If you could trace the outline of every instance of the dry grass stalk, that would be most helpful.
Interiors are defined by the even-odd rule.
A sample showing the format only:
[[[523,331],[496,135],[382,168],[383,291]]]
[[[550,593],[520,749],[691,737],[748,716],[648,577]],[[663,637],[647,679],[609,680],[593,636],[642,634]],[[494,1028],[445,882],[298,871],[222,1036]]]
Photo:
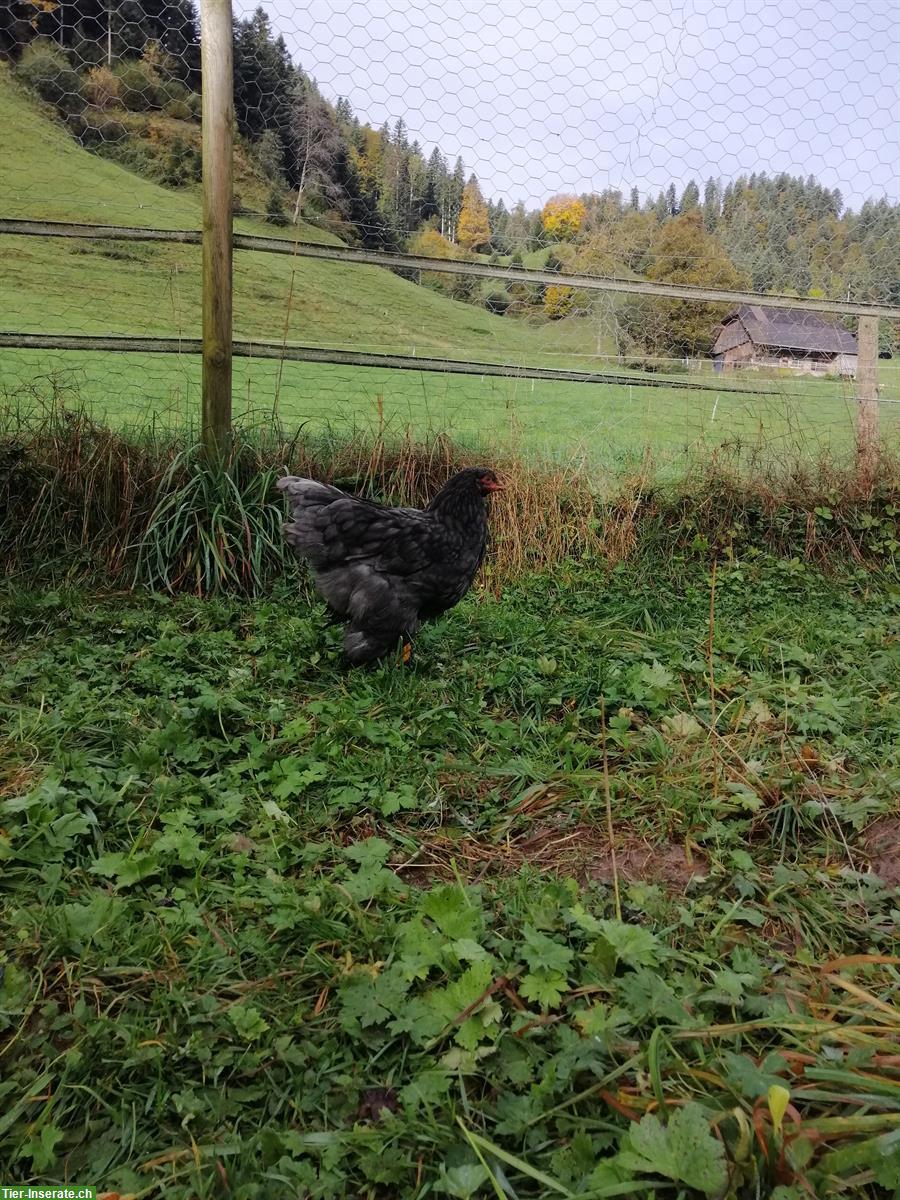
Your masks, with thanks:
[[[275,424],[238,433],[227,470],[229,494],[252,495],[252,505],[279,505],[275,495],[261,498],[252,483],[264,472],[287,471],[326,480],[357,493],[401,504],[424,505],[455,470],[472,465],[491,465],[507,478],[510,488],[493,500],[493,541],[486,580],[488,588],[530,571],[552,569],[568,560],[603,560],[611,564],[655,548],[670,552],[697,551],[697,539],[723,558],[734,553],[737,536],[774,553],[801,555],[816,563],[873,560],[862,514],[876,513],[876,522],[895,521],[900,507],[900,464],[884,455],[876,482],[826,462],[775,468],[758,463],[755,475],[739,469],[724,451],[687,471],[682,480],[666,487],[654,482],[649,458],[636,476],[615,478],[591,476],[582,462],[571,467],[542,463],[508,451],[491,457],[462,448],[440,433],[421,442],[408,433],[396,440],[357,434],[337,440],[326,433],[289,436]],[[115,582],[125,582],[167,491],[186,485],[194,468],[191,433],[150,428],[132,437],[93,422],[86,413],[57,405],[41,410],[0,412],[0,556],[8,570],[19,571],[77,555]],[[271,572],[286,565],[273,548]]]

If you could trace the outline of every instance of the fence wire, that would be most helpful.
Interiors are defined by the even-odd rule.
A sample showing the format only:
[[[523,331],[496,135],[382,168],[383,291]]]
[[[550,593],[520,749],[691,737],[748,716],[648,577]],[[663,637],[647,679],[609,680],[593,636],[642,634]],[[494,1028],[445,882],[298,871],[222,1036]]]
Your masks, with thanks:
[[[464,0],[445,10],[418,0],[271,2],[258,7],[234,4],[235,230],[508,267],[891,305],[900,305],[900,126],[896,85],[900,55],[890,3],[811,2],[722,6],[710,0],[480,5]],[[780,452],[850,448],[853,441],[857,363],[854,320],[695,301],[591,292],[561,283],[402,270],[238,252],[235,259],[235,339],[323,349],[575,369],[617,377],[591,384],[247,358],[235,360],[235,414],[249,423],[275,418],[316,431],[444,431],[490,446],[500,441],[552,456],[614,461],[652,449],[675,460],[696,443],[742,441]],[[200,228],[200,15],[191,0],[21,1],[0,12],[0,216],[172,228]],[[197,338],[200,332],[201,256],[194,246],[2,237],[0,323],[9,332]],[[196,355],[0,349],[0,393],[14,411],[64,400],[121,425],[197,422],[200,365]],[[900,322],[880,320],[880,428],[890,440],[900,431]]]

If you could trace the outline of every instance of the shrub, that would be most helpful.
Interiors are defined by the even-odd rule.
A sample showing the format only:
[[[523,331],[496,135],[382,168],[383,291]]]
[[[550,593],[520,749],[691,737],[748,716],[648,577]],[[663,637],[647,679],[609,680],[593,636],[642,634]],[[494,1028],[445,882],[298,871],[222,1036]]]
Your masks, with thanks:
[[[158,180],[159,157],[146,144],[130,136],[127,129],[123,124],[118,140],[104,140],[93,142],[91,147],[96,154],[114,161],[134,172]]]
[[[467,257],[459,247],[454,246],[435,229],[426,227],[415,233],[408,241],[408,252],[415,255],[444,259],[452,259],[458,257]],[[434,290],[446,294],[454,294],[454,277],[441,272],[421,271],[420,276],[420,283]]]
[[[450,259],[460,256],[459,250],[455,247],[435,229],[427,227],[416,232],[409,240],[407,250],[411,254],[444,259]]]
[[[127,139],[129,133],[123,123],[105,114],[102,109],[89,105],[81,113],[73,114],[68,118],[67,123],[73,134],[84,147],[113,146]]]
[[[272,130],[266,130],[258,140],[249,147],[250,152],[255,158],[267,179],[273,182],[285,186],[284,174],[282,169],[285,156],[284,145],[278,133]]]
[[[186,103],[189,109],[192,119],[200,121],[202,114],[202,100],[200,94],[191,91],[186,98]]]
[[[508,292],[501,290],[491,292],[484,297],[484,305],[487,310],[497,315],[504,315],[510,307],[512,299]]]
[[[180,137],[175,137],[171,143],[159,175],[160,182],[171,187],[178,187],[199,180],[202,176],[202,159],[200,151],[194,146]]]
[[[173,98],[166,103],[163,109],[164,115],[173,119],[186,121],[191,119],[193,115],[190,106],[185,99]]]
[[[288,224],[288,219],[284,209],[283,201],[281,193],[278,188],[272,188],[269,193],[266,205],[266,221],[277,226],[284,226]]]
[[[334,209],[329,209],[317,216],[312,223],[318,228],[333,234],[349,245],[359,245],[359,234],[356,226],[349,221],[338,211]],[[412,271],[406,273],[404,277],[414,279],[420,272]],[[286,223],[291,224],[290,217]]]
[[[453,299],[464,302],[471,302],[475,297],[479,286],[477,278],[473,276],[460,274],[451,276],[452,281],[450,294]]]
[[[166,51],[161,43],[155,39],[150,39],[144,43],[141,53],[141,64],[157,79],[168,81],[177,81],[178,60]],[[186,92],[184,86],[179,83],[179,87]]]
[[[573,311],[574,303],[574,289],[564,285],[550,285],[545,289],[543,303],[545,315],[554,320],[566,317]]]
[[[113,72],[118,82],[120,98],[125,108],[131,111],[161,110],[169,97],[167,89],[153,68],[144,62],[130,60],[117,65]]]
[[[111,69],[104,65],[94,66],[89,70],[83,84],[84,92],[89,103],[99,109],[106,109],[116,107],[120,104],[120,84],[118,79]]]
[[[646,373],[655,373],[664,370],[664,365],[662,360],[644,357],[638,354],[625,357],[623,365],[630,370],[640,371]]]
[[[689,368],[682,359],[675,359],[664,357],[651,358],[634,355],[624,359],[624,365],[628,368],[647,373],[659,373],[667,375],[688,374]]]
[[[33,42],[25,49],[16,72],[18,78],[44,100],[52,104],[64,115],[80,112],[86,103],[81,79],[64,53],[52,43],[42,38]]]
[[[168,102],[179,101],[186,105],[189,97],[191,94],[189,90],[180,80],[172,78],[167,78],[162,81],[161,85],[164,89],[168,98]]]

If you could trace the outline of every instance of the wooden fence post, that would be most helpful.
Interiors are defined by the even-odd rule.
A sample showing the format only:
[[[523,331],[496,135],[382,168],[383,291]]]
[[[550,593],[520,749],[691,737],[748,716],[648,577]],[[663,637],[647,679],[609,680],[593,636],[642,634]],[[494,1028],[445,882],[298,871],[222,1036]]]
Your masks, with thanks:
[[[232,390],[233,160],[232,129],[234,112],[233,99],[233,37],[231,0],[201,0],[202,144],[203,217],[202,261],[203,265],[202,322],[203,348],[202,375],[202,443],[209,458],[227,454],[231,436]]]
[[[858,324],[857,415],[857,460],[860,474],[866,477],[872,476],[877,458],[879,443],[879,416],[877,378],[878,334],[878,316],[860,316]]]

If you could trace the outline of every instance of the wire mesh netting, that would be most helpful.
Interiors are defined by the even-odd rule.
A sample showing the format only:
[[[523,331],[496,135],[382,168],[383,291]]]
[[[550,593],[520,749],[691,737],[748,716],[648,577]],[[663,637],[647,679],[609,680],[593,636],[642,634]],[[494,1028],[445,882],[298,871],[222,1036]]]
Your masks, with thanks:
[[[674,463],[696,444],[739,443],[776,453],[849,449],[853,445],[858,361],[855,317],[766,306],[764,296],[900,305],[898,43],[888,2],[718,5],[713,0],[481,5],[465,0],[446,12],[425,3],[273,2],[259,8],[234,4],[235,226],[238,232],[290,238],[297,254],[235,254],[235,338],[246,344],[233,369],[236,418],[318,430],[447,431],[464,441],[509,444],[549,456],[615,462],[651,451]],[[191,1],[21,0],[0,14],[0,209],[5,217],[172,229],[200,229],[200,16]],[[201,268],[197,245],[5,235],[0,268],[3,330],[20,334],[118,335],[177,339],[169,353],[4,346],[0,351],[2,399],[18,413],[61,399],[120,425],[195,423],[199,416]],[[380,267],[306,258],[299,250],[310,241],[480,265],[496,274]],[[572,274],[755,292],[761,299],[744,305],[600,291],[563,280]],[[899,321],[883,316],[879,322],[881,432],[895,441],[900,427]],[[404,369],[292,360],[295,348],[407,357]],[[578,381],[522,377],[531,368],[559,368],[589,376]],[[468,364],[468,371],[414,368],[422,357]],[[471,373],[473,362],[514,372]],[[520,266],[541,276],[509,277]]]

